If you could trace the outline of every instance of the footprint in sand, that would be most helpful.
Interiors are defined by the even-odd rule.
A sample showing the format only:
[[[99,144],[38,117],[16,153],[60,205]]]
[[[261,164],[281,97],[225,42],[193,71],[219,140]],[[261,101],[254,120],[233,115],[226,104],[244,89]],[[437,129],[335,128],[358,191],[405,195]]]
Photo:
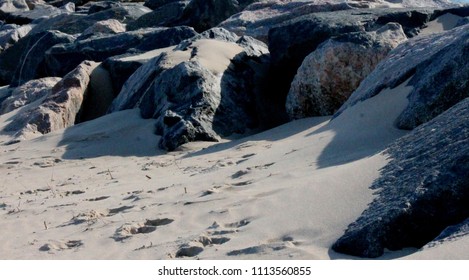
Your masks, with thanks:
[[[215,222],[209,227],[207,231],[196,239],[188,243],[181,245],[176,253],[176,258],[190,257],[194,257],[198,255],[203,252],[205,248],[217,245],[221,245],[231,240],[231,238],[225,235],[236,233],[238,228],[248,225],[251,221],[248,219],[244,219],[233,223],[229,223],[222,226],[216,222]]]
[[[79,240],[71,240],[67,241],[51,241],[45,244],[38,249],[41,251],[45,251],[43,252],[50,251],[61,251],[71,249],[78,248],[84,245],[83,241]]]
[[[147,220],[143,223],[131,224],[125,224],[117,229],[113,237],[112,238],[116,241],[122,241],[131,237],[137,234],[147,234],[155,231],[158,227],[170,224],[175,220],[172,219],[165,218],[161,219]]]

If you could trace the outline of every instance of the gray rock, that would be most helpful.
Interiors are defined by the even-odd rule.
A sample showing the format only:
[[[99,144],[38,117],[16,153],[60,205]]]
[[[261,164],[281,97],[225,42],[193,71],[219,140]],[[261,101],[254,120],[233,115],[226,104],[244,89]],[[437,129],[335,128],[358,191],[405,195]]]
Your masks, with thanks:
[[[179,22],[183,14],[184,9],[186,8],[190,1],[182,0],[184,1],[172,1],[160,7],[149,13],[142,16],[133,22],[128,24],[127,29],[130,30],[135,30],[143,28],[163,26],[173,26],[182,25]]]
[[[31,33],[37,33],[49,30],[57,30],[71,35],[83,33],[87,28],[100,21],[114,19],[119,21],[124,24],[127,24],[132,22],[141,16],[151,11],[151,10],[141,5],[133,4],[135,5],[123,5],[98,12],[89,15],[79,14],[62,14],[40,22],[33,29]]]
[[[410,103],[397,120],[397,127],[404,129],[411,129],[430,120],[469,95],[469,84],[465,81],[469,80],[469,65],[465,62],[469,60],[467,49],[469,45],[469,24],[441,33],[412,39],[402,44],[392,51],[360,85],[336,115],[340,114],[344,110],[360,101],[367,99],[377,94],[384,88],[392,88],[412,77],[408,85],[414,87],[408,97]]]
[[[46,61],[48,73],[55,76],[62,76],[73,69],[84,60],[89,59],[100,62],[109,57],[123,54],[129,52],[136,53],[166,47],[177,44],[183,40],[191,37],[197,34],[192,28],[186,27],[175,27],[171,28],[158,28],[146,29],[110,35],[102,34],[81,40],[77,40],[73,43],[57,45],[49,49],[46,54]]]
[[[168,150],[173,150],[185,143],[192,141],[217,141],[220,136],[226,136],[233,133],[244,133],[248,129],[257,127],[259,123],[259,113],[257,109],[260,82],[263,74],[262,67],[268,63],[268,53],[265,45],[256,40],[247,38],[238,38],[234,35],[235,41],[225,41],[216,39],[205,39],[219,34],[221,38],[230,38],[219,29],[210,30],[184,42],[174,49],[166,51],[152,59],[137,70],[124,85],[122,90],[111,106],[110,111],[115,111],[138,107],[141,111],[143,117],[157,119],[157,134],[163,135],[158,146]]]
[[[290,119],[296,119],[314,116],[331,115],[337,111],[361,82],[388,53],[400,43],[408,39],[398,23],[389,23],[376,31],[351,33],[329,39],[318,47],[315,51],[306,57],[299,69],[292,83],[286,102],[286,109]]]
[[[60,78],[54,77],[48,77],[35,80],[32,80],[16,88],[12,89],[11,95],[7,98],[1,104],[0,110],[0,114],[4,114],[31,103],[44,97],[48,95],[51,91],[52,87],[56,85]]]
[[[440,235],[445,228],[462,222],[469,217],[469,175],[469,125],[467,121],[469,117],[469,99],[466,98],[439,116],[417,128],[391,145],[386,151],[390,158],[390,162],[381,170],[381,177],[374,182],[372,188],[378,190],[379,195],[369,206],[356,221],[349,226],[345,233],[332,247],[337,252],[363,257],[377,257],[383,254],[384,249],[397,250],[407,247],[413,247],[420,248]]]
[[[27,25],[19,26],[12,24],[6,24],[0,26],[0,53],[13,45],[20,39],[26,36],[31,30],[33,26],[31,25]]]
[[[94,69],[99,65],[95,62],[85,61],[74,70],[68,74],[52,88],[51,92],[42,102],[39,106],[22,112],[16,115],[14,120],[5,127],[4,132],[14,132],[17,138],[28,138],[32,135],[45,134],[74,125],[80,112],[90,80],[90,76]]]
[[[456,27],[458,27],[464,25],[469,24],[469,17],[466,17],[462,18],[457,22]]]
[[[40,33],[34,34],[29,34],[21,39],[15,44],[1,53],[0,54],[0,61],[3,61],[0,65],[0,85],[5,85],[9,84],[13,87],[20,85],[32,79],[49,76],[51,76],[44,72],[44,53],[51,47],[57,44],[72,42],[75,38],[72,36],[56,31],[48,31]]]
[[[29,8],[25,0],[0,0],[0,20],[6,21],[6,20],[9,16],[11,13],[25,11],[29,11]]]
[[[120,22],[114,19],[108,19],[110,20],[99,21],[94,24],[85,30],[84,31],[80,37],[89,37],[96,34],[114,34],[121,33],[126,31],[125,25],[124,25]]]
[[[5,16],[5,20],[9,23],[13,23],[21,25],[32,23],[32,22],[37,23],[41,20],[44,20],[51,17],[65,13],[69,13],[66,10],[57,8],[53,6],[46,4],[35,4],[33,8],[23,11],[14,11],[9,13]]]

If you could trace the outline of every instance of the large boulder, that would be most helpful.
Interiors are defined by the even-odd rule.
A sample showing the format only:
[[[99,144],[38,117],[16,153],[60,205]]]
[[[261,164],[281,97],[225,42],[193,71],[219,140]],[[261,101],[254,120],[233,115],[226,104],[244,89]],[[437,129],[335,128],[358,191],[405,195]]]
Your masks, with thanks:
[[[42,20],[64,13],[68,13],[68,11],[54,7],[54,6],[43,3],[36,3],[31,9],[25,10],[14,11],[9,13],[5,17],[5,21],[9,23],[20,24],[20,25],[32,23],[33,21],[36,23]]]
[[[99,21],[94,24],[88,28],[82,33],[80,37],[89,37],[93,35],[100,34],[114,34],[121,33],[126,31],[126,26],[117,20],[113,19],[108,19],[110,20]]]
[[[259,120],[257,103],[259,96],[259,89],[262,79],[262,67],[268,63],[268,52],[266,46],[259,41],[248,37],[239,38],[235,35],[220,29],[212,29],[182,43],[178,46],[164,52],[152,59],[137,70],[124,85],[123,89],[111,106],[110,111],[116,111],[139,107],[144,118],[156,118],[157,134],[163,135],[158,146],[168,150],[172,150],[185,143],[192,141],[217,141],[221,136],[225,136],[235,133],[242,133],[259,125]]]
[[[73,43],[56,45],[48,50],[46,54],[46,61],[48,73],[55,76],[62,76],[73,69],[84,60],[91,59],[99,62],[104,60],[109,57],[123,54],[129,51],[135,53],[166,47],[177,44],[183,40],[192,37],[197,34],[191,27],[182,27],[164,28],[160,28],[144,29],[116,34],[99,34],[92,37],[74,41]]]
[[[292,83],[286,102],[286,109],[290,119],[296,119],[315,116],[333,115],[345,102],[360,83],[389,52],[399,44],[407,39],[400,25],[396,23],[389,23],[376,31],[370,32],[358,32],[345,34],[328,40],[322,44],[312,53],[306,57],[299,69]]]
[[[4,114],[31,103],[36,101],[48,95],[53,87],[60,81],[60,78],[54,77],[48,77],[35,80],[28,81],[28,82],[16,88],[13,88],[10,96],[4,100],[1,104],[0,110],[0,114]]]
[[[384,249],[397,250],[407,247],[421,247],[440,235],[448,226],[455,225],[466,220],[469,216],[469,145],[469,99],[466,98],[439,116],[417,128],[407,135],[399,139],[388,148],[386,152],[390,159],[389,163],[381,170],[381,177],[374,182],[372,188],[378,191],[378,196],[354,223],[349,226],[345,233],[332,247],[337,252],[363,257],[377,257],[383,254]]]
[[[392,88],[411,78],[408,84],[413,88],[408,97],[409,104],[395,122],[398,127],[404,129],[411,129],[430,120],[465,98],[469,96],[469,66],[467,62],[469,58],[469,25],[464,25],[442,33],[415,38],[403,43],[393,50],[360,85],[345,104],[337,113],[339,114],[347,108],[361,101],[369,98],[377,94],[384,88]]]
[[[39,106],[22,112],[16,115],[14,120],[5,127],[4,132],[14,132],[17,138],[29,138],[33,136],[45,134],[74,125],[79,120],[79,116],[89,83],[91,74],[98,65],[96,62],[85,61],[67,75],[53,87],[50,93],[42,102]]]
[[[75,40],[75,37],[56,31],[45,31],[45,32],[34,34],[29,34],[21,39],[15,44],[1,53],[0,54],[0,85],[6,85],[10,84],[13,88],[35,78],[51,76],[44,72],[44,62],[45,52],[54,45],[62,43],[69,43]]]
[[[0,0],[0,20],[4,21],[9,17],[11,13],[25,11],[29,11],[29,8],[25,0]]]
[[[31,25],[26,25],[20,26],[13,24],[7,24],[3,25],[0,25],[0,53],[13,45],[20,39],[26,36],[31,30],[33,26]]]

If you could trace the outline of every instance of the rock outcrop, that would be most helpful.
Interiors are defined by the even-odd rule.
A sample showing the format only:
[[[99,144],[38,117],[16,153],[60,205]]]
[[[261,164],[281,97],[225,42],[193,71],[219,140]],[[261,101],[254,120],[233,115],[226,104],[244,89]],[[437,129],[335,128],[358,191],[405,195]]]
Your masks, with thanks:
[[[21,39],[15,44],[1,53],[0,54],[0,85],[6,85],[10,84],[13,87],[20,85],[32,79],[49,76],[45,71],[44,64],[45,52],[54,45],[62,43],[69,43],[75,40],[75,37],[63,33],[58,31],[45,31],[45,32],[34,34],[29,34]]]
[[[378,196],[355,222],[349,226],[345,233],[332,247],[337,252],[363,257],[377,257],[383,254],[385,248],[392,250],[397,250],[407,247],[421,247],[439,236],[442,231],[449,226],[461,223],[469,217],[469,175],[469,125],[467,121],[469,117],[469,99],[466,98],[439,116],[417,128],[391,145],[386,152],[390,158],[390,162],[382,169],[380,178],[374,182],[372,188],[378,191]]]
[[[197,34],[191,27],[182,27],[164,28],[143,29],[135,31],[107,35],[102,34],[83,39],[74,41],[73,43],[57,45],[49,49],[46,54],[46,60],[47,70],[50,75],[61,76],[70,71],[83,61],[89,59],[100,62],[112,56],[120,55],[127,52],[136,53],[166,47],[180,43],[184,39],[190,38]]]
[[[74,125],[79,120],[79,116],[90,80],[90,76],[94,69],[99,65],[95,62],[85,61],[74,70],[68,74],[53,87],[50,93],[39,106],[19,113],[15,118],[4,130],[6,132],[14,132],[17,138],[27,138],[31,135],[44,134]]]
[[[350,33],[330,39],[323,43],[312,53],[305,58],[292,83],[286,102],[286,109],[290,119],[296,119],[314,116],[332,115],[339,109],[361,82],[388,53],[400,43],[407,39],[400,25],[395,23],[389,23],[376,31],[370,32],[360,32]]]
[[[10,47],[16,43],[22,38],[26,36],[31,30],[33,26],[29,25],[17,26],[19,25],[11,24],[0,25],[0,53]]]
[[[139,107],[144,118],[156,118],[157,134],[163,135],[158,146],[168,150],[173,150],[183,144],[192,141],[215,141],[219,140],[220,135],[225,136],[234,133],[243,133],[250,129],[258,126],[259,120],[256,103],[259,96],[259,85],[262,78],[262,68],[268,63],[268,52],[266,46],[257,40],[247,37],[239,38],[235,35],[221,29],[211,29],[191,39],[185,41],[175,48],[164,52],[155,57],[138,69],[124,85],[122,90],[109,110],[116,111]]]
[[[412,129],[430,120],[465,98],[469,96],[469,66],[466,62],[469,58],[469,25],[464,25],[446,32],[412,39],[400,45],[390,53],[387,59],[383,60],[369,76],[364,80],[337,114],[356,103],[369,98],[377,94],[384,88],[392,88],[412,77],[408,84],[414,88],[408,96],[409,104],[396,121],[398,127],[404,129]]]

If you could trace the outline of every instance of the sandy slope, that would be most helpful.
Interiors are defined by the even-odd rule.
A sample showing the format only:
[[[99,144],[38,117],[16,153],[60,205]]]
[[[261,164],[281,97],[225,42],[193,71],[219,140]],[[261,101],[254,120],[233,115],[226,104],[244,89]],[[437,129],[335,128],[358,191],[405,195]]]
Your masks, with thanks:
[[[153,135],[153,120],[141,120],[137,110],[122,111],[55,133],[8,146],[0,146],[0,229],[0,259],[165,259],[198,253],[197,258],[206,259],[290,259],[323,259],[348,257],[329,251],[331,245],[371,202],[373,194],[369,187],[386,163],[382,150],[389,143],[405,133],[394,128],[393,121],[406,105],[409,88],[405,84],[352,107],[330,122],[328,118],[312,118],[296,121],[263,133],[221,143],[192,143],[175,152],[167,153],[156,150],[157,136]],[[465,257],[465,253],[449,254],[442,245],[416,255],[421,259],[445,251],[445,257]],[[0,128],[9,122],[13,112],[0,117]],[[398,257],[403,252],[386,254],[385,258]],[[9,135],[1,135],[0,142],[8,141]]]

